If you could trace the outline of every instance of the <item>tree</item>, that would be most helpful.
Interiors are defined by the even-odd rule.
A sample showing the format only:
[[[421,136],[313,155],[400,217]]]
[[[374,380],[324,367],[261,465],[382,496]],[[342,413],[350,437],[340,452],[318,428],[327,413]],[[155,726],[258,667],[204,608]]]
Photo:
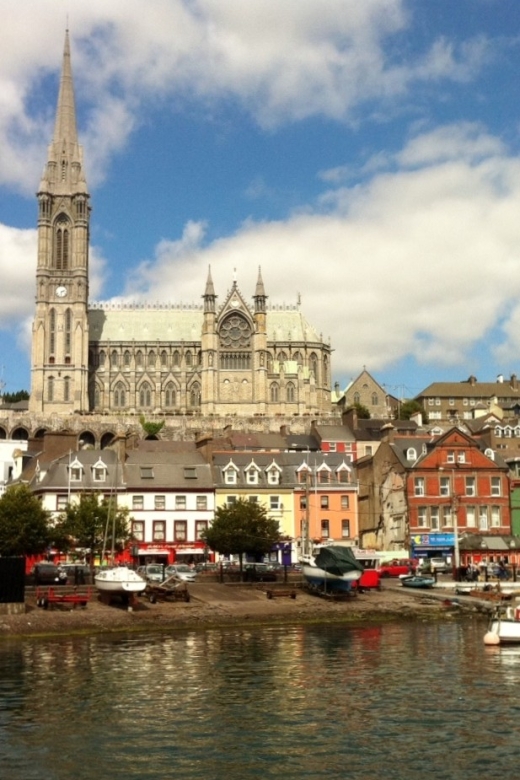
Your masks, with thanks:
[[[163,427],[165,421],[163,420],[159,422],[146,421],[145,417],[142,414],[139,419],[140,419],[140,423],[147,437],[152,439],[156,437]]]
[[[118,509],[114,498],[99,500],[99,496],[95,494],[82,494],[79,503],[69,504],[56,524],[55,533],[63,549],[78,547],[90,550],[90,560],[92,565],[96,555],[102,555],[103,551],[121,551],[131,538],[127,508]]]
[[[265,507],[259,504],[240,499],[233,504],[217,508],[213,523],[202,535],[203,540],[213,550],[225,555],[239,554],[240,571],[242,571],[243,554],[257,558],[271,550],[273,545],[280,540],[279,524],[275,519],[268,517]]]
[[[418,401],[412,400],[407,400],[399,404],[397,419],[405,420],[409,420],[414,413],[418,412],[422,415],[424,422],[427,422],[427,416],[422,406]]]
[[[360,403],[355,403],[348,407],[346,411],[350,411],[352,408],[356,411],[358,419],[370,419],[370,412],[367,407]]]
[[[4,393],[0,396],[3,400],[4,403],[14,403],[23,400],[28,400],[30,396],[29,395],[28,391],[24,390],[20,390],[12,393]]]
[[[0,555],[5,556],[34,555],[44,552],[50,543],[52,535],[50,525],[49,513],[43,509],[42,504],[26,485],[16,485],[8,488],[0,499]]]

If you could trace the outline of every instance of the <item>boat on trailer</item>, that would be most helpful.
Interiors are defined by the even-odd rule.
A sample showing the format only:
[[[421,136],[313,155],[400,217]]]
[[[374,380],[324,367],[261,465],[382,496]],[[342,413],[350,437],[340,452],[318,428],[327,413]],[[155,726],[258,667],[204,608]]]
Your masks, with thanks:
[[[102,592],[112,594],[137,594],[143,592],[147,586],[147,582],[135,571],[125,566],[117,566],[112,568],[102,569],[96,574],[94,579],[96,588]]]
[[[364,569],[363,565],[358,561],[350,548],[337,545],[328,545],[319,549],[316,555],[308,561],[303,563],[302,572],[307,584],[311,589],[330,594],[348,593],[362,576]]]

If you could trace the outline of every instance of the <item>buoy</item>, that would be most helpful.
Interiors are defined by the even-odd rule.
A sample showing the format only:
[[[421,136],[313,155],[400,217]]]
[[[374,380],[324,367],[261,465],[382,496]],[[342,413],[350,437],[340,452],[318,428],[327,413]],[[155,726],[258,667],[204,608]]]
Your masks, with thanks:
[[[484,637],[484,644],[490,646],[495,646],[500,644],[500,639],[498,635],[494,632],[488,631]]]

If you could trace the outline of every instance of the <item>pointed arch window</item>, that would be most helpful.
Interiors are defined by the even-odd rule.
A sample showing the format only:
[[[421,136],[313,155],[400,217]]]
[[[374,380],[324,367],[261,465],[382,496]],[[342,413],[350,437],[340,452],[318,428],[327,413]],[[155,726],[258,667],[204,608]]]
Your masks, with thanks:
[[[287,384],[286,389],[286,400],[288,403],[292,403],[296,401],[295,394],[295,385],[291,382]]]
[[[125,367],[129,367],[131,363],[131,354],[129,350],[126,350],[124,353],[124,365]]]
[[[278,402],[279,400],[279,386],[278,384],[273,382],[270,386],[270,401],[273,402]]]
[[[66,215],[62,213],[58,217],[55,224],[54,266],[58,270],[68,270],[70,263],[70,239],[71,225],[70,221]]]
[[[148,367],[153,368],[155,367],[156,360],[156,356],[154,351],[153,350],[149,352],[148,357]]]
[[[302,356],[300,352],[298,351],[296,352],[295,352],[292,359],[299,365],[297,366],[301,366],[303,365]]]
[[[105,365],[106,355],[104,351],[101,351],[99,354],[99,366],[103,369]]]
[[[316,382],[320,381],[319,380],[318,371],[318,359],[315,353],[311,353],[309,361],[310,369],[312,373],[314,376]]]
[[[70,354],[71,348],[72,321],[72,313],[70,309],[65,310],[64,325],[64,350],[66,355]]]
[[[118,382],[115,387],[114,392],[114,408],[124,408],[126,404],[126,397],[125,388],[122,382]]]
[[[267,369],[269,373],[271,373],[273,369],[273,358],[271,353],[267,353]]]
[[[175,407],[176,403],[176,389],[173,383],[171,382],[166,385],[165,392],[165,408],[171,408]]]
[[[54,376],[49,376],[47,382],[47,397],[50,402],[54,401]]]
[[[179,367],[180,365],[180,355],[179,351],[176,350],[173,354],[173,367]]]
[[[168,363],[168,354],[166,350],[163,350],[161,353],[161,365],[162,367],[166,367]]]
[[[66,376],[64,379],[64,383],[63,398],[64,402],[68,402],[72,399],[70,399],[71,392],[70,394],[71,382],[70,377]]]
[[[111,353],[110,362],[112,367],[115,368],[118,366],[118,362],[119,362],[118,358],[118,354],[116,350],[113,350]]]
[[[151,407],[152,403],[152,393],[150,384],[148,382],[144,382],[141,386],[139,392],[139,399],[140,407],[145,408]]]
[[[355,404],[359,404],[360,402],[360,396],[359,392],[355,392],[353,398],[354,405]]]
[[[373,406],[377,406],[378,404],[378,396],[376,393],[372,393],[371,400],[371,402]]]
[[[142,368],[143,366],[143,354],[141,350],[138,350],[136,354],[135,363],[136,361],[136,367],[138,368]]]
[[[49,352],[52,357],[55,353],[56,349],[56,311],[52,308],[49,313]]]
[[[192,355],[191,351],[187,351],[185,357],[185,363],[187,367],[191,367],[193,362]]]
[[[278,353],[277,358],[277,359],[279,363],[283,363],[287,361],[287,354],[283,351],[282,351]]]
[[[199,407],[201,402],[201,396],[200,385],[196,382],[191,386],[190,391],[190,405],[192,408]]]

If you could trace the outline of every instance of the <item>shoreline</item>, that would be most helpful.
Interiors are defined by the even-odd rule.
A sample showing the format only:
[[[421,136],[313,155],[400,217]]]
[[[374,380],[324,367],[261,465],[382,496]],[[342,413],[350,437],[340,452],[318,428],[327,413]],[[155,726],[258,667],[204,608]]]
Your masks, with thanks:
[[[452,593],[411,592],[392,582],[379,591],[373,590],[340,600],[323,599],[298,588],[295,599],[284,597],[268,598],[264,588],[204,582],[190,585],[190,602],[164,601],[151,604],[145,597],[140,597],[136,608],[130,611],[120,604],[107,605],[100,602],[95,591],[87,606],[72,608],[68,605],[57,604],[47,609],[36,606],[36,596],[31,594],[26,597],[26,612],[16,615],[0,615],[0,642],[28,639],[46,639],[130,633],[141,634],[177,631],[210,630],[224,630],[230,628],[303,624],[346,623],[353,625],[400,620],[451,620],[470,616],[477,617],[481,611],[476,603],[456,596]]]

